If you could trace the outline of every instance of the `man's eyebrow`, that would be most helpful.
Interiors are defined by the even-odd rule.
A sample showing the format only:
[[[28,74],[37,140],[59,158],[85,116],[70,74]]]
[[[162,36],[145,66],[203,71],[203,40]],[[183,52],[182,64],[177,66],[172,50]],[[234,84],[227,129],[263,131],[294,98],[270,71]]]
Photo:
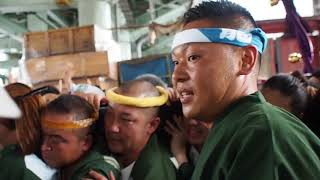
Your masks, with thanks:
[[[131,117],[131,114],[126,112],[122,112],[120,115],[122,116]]]

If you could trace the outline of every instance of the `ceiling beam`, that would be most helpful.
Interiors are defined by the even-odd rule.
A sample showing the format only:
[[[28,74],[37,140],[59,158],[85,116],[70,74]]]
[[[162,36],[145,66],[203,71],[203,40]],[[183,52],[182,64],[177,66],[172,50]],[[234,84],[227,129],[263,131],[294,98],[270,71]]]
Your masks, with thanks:
[[[20,57],[20,58],[17,56],[11,57],[13,56],[9,56],[9,60],[8,61],[0,62],[0,67],[2,68],[9,69],[10,67],[14,67],[19,65],[19,59],[21,58],[21,54]]]
[[[43,15],[39,13],[35,13],[37,14],[34,14],[38,19],[50,26],[54,28],[54,29],[58,29],[59,27],[45,17],[43,17]]]
[[[161,24],[166,24],[171,23],[176,20],[183,15],[184,12],[186,12],[190,3],[189,1],[185,1],[179,8],[176,8],[156,18],[153,22],[155,22]],[[136,30],[131,33],[131,39],[132,41],[136,41],[143,36],[144,36],[149,33],[148,28],[149,27],[143,27],[145,28],[140,28],[137,30]]]
[[[22,48],[22,43],[19,42],[13,39],[9,36],[7,34],[7,36],[0,39],[0,52],[16,53],[20,53],[20,52]]]
[[[28,29],[12,21],[8,18],[1,14],[0,15],[0,32],[3,33],[7,34],[12,38],[20,42],[23,42],[23,34],[29,31],[28,30]]]
[[[48,12],[47,10],[47,15],[59,25],[59,26],[64,27],[68,27],[67,21],[66,23],[62,18],[63,17],[61,17],[51,10],[49,10]]]

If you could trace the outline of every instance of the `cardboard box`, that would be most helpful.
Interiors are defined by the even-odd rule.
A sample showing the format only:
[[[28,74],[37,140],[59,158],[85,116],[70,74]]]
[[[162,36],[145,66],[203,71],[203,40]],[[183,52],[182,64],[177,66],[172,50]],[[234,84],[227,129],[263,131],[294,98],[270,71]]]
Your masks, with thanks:
[[[41,82],[57,80],[62,79],[64,75],[67,70],[73,70],[75,78],[95,76],[106,75],[106,77],[109,73],[109,69],[107,56],[107,52],[88,52],[86,53],[80,53],[54,56],[38,58],[34,58],[26,61],[26,65],[27,71],[33,84]]]
[[[45,31],[47,32],[32,32],[24,34],[24,52],[26,60],[34,58],[46,57],[54,55],[67,54],[82,52],[88,52],[100,50],[100,49],[95,48],[95,45],[102,41],[105,43],[108,36],[108,32],[94,25],[88,26],[67,28]]]

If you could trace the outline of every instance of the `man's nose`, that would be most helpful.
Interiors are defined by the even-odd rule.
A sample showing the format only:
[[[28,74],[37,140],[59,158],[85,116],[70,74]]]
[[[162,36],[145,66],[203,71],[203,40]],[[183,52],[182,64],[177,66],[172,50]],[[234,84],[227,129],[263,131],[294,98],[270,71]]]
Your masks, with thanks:
[[[189,79],[188,72],[187,74],[187,69],[188,67],[186,62],[185,61],[182,61],[178,62],[175,66],[173,73],[172,78],[173,83],[175,84],[179,82],[183,82]]]
[[[120,129],[118,121],[117,122],[116,118],[111,118],[113,119],[108,119],[107,123],[106,121],[107,125],[106,123],[107,130],[113,133],[119,133],[120,131]]]
[[[47,138],[44,138],[43,142],[41,146],[41,151],[51,151],[52,149],[52,148],[49,144]]]

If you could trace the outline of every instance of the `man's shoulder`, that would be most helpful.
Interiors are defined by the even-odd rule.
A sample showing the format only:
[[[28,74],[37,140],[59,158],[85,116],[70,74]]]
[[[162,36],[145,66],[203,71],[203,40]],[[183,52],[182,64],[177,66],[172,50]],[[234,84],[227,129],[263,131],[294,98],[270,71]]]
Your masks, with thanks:
[[[175,175],[176,171],[175,167],[171,161],[170,158],[169,153],[158,140],[157,135],[152,135],[149,140],[147,144],[136,161],[132,170],[131,176],[135,179],[152,179],[156,180],[161,179],[175,179]],[[158,173],[161,172],[160,174]]]
[[[303,122],[296,117],[290,113],[286,111],[276,107],[265,101],[262,95],[262,97],[255,96],[254,98],[250,97],[237,104],[221,121],[216,124],[219,133],[226,134],[226,131],[228,131],[227,135],[230,136],[239,137],[234,135],[250,133],[263,133],[265,138],[271,143],[274,143],[274,141],[295,141],[296,138],[303,139],[306,141],[312,141],[315,143],[319,143],[319,141],[309,128],[306,127]],[[274,137],[278,137],[275,140]]]
[[[9,145],[4,148],[0,153],[0,179],[21,179],[26,180],[31,179],[35,180],[36,179],[40,179],[36,174],[26,167],[24,156],[21,152],[21,151],[18,145]]]
[[[269,155],[274,162],[273,163],[277,171],[292,174],[296,172],[302,173],[301,177],[309,177],[316,172],[319,172],[320,165],[318,161],[320,154],[320,141],[302,121],[290,113],[282,109],[276,107],[266,102],[253,104],[245,110],[247,111],[245,115],[241,117],[242,122],[237,133],[237,145],[241,145],[244,142],[249,142],[245,145],[249,146],[252,145],[256,150],[260,149],[265,152],[264,156]],[[300,169],[295,167],[298,167],[296,165],[300,165]],[[305,163],[304,159],[309,163]],[[310,164],[312,168],[309,167]]]
[[[238,109],[238,116],[233,115],[232,118],[237,118],[236,122],[238,122],[234,126],[236,133],[245,135],[249,133],[254,133],[264,134],[264,143],[270,143],[270,146],[286,144],[294,144],[298,146],[305,144],[315,144],[315,146],[319,147],[320,141],[302,121],[295,116],[288,112],[284,110],[274,106],[267,102],[255,102],[253,103],[248,103],[243,107]]]
[[[18,164],[24,164],[23,157],[23,156],[18,145],[10,145],[3,148],[0,153],[0,166],[4,165],[5,166],[10,166],[11,164],[15,165],[14,164],[20,165]]]
[[[267,102],[263,99],[262,100],[256,101],[247,101],[239,104],[237,108],[234,109],[234,112],[231,113],[230,117],[233,118],[237,117],[239,123],[242,124],[247,125],[264,126],[270,128],[272,128],[280,126],[301,126],[305,127],[301,121],[295,116],[290,113]]]
[[[94,170],[105,176],[111,171],[115,174],[118,174],[119,172],[120,167],[118,163],[113,157],[109,156],[105,156],[102,154],[94,150],[93,150],[89,152],[75,165],[73,176],[79,177],[77,176],[79,176],[83,177],[87,175],[90,170]]]
[[[0,152],[0,157],[4,155],[18,154],[19,150],[19,146],[15,144],[11,145],[9,145],[4,147]]]

